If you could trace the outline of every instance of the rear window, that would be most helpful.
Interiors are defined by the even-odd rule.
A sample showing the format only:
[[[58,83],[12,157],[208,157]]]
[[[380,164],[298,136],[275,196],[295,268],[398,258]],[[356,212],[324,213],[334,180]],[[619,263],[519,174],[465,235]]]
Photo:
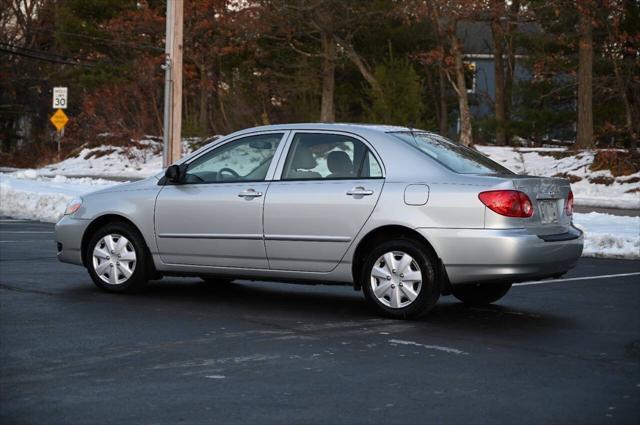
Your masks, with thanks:
[[[422,152],[456,173],[465,174],[514,174],[513,172],[491,160],[477,151],[455,143],[441,136],[432,133],[420,132],[394,132],[390,134],[407,143],[416,147]]]

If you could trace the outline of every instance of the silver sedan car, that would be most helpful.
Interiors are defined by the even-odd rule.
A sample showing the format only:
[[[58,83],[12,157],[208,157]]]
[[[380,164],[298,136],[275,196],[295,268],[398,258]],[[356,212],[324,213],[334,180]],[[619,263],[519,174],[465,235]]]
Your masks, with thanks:
[[[130,292],[142,289],[148,281],[165,276],[196,276],[215,285],[238,279],[349,284],[362,291],[373,307],[386,316],[411,319],[431,310],[441,295],[450,294],[471,305],[493,303],[505,295],[514,282],[560,276],[576,265],[583,249],[583,235],[572,223],[573,197],[568,180],[517,175],[475,151],[429,132],[401,127],[345,124],[293,124],[250,128],[221,138],[188,155],[157,176],[91,193],[71,202],[55,230],[59,261],[85,266],[96,285],[110,292]]]

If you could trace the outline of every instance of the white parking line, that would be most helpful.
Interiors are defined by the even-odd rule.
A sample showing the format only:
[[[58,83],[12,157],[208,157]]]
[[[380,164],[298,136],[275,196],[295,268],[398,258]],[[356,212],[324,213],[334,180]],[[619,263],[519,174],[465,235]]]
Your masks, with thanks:
[[[544,284],[551,283],[556,283],[574,281],[601,279],[620,277],[636,276],[640,274],[640,272],[633,272],[631,273],[626,273],[605,275],[591,276],[580,277],[560,279],[545,280],[516,283],[512,286],[524,286]]]
[[[388,340],[389,344],[402,345],[408,345],[422,347],[430,350],[434,350],[441,351],[453,354],[469,355],[470,354],[461,350],[449,347],[436,345],[431,345],[423,344],[412,341],[393,339]]]

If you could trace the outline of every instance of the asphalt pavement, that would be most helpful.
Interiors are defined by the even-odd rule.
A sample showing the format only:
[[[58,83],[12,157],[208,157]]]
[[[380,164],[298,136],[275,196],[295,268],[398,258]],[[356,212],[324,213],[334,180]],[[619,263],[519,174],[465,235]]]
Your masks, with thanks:
[[[84,269],[56,262],[52,225],[0,219],[0,424],[20,424],[311,423],[337,424],[482,423],[497,424],[636,423],[640,422],[640,274],[639,261],[584,259],[564,280],[517,286],[498,304],[484,308],[470,308],[446,296],[429,316],[418,321],[397,321],[377,317],[368,307],[361,294],[348,287],[299,285],[242,281],[215,287],[192,279],[168,278],[153,283],[146,292],[136,295],[110,295],[95,288]]]

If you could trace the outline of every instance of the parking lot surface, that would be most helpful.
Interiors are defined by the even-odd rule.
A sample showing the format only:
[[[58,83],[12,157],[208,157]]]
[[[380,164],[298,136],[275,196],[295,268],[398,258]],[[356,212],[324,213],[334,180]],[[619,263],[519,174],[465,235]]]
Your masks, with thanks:
[[[53,225],[4,219],[0,221],[0,424],[195,423],[326,423],[330,424],[459,423],[623,423],[636,424],[640,419],[640,274],[638,261],[584,259],[566,276],[569,280],[514,287],[503,300],[487,308],[468,308],[451,297],[443,297],[433,313],[418,321],[396,321],[377,317],[365,304],[362,294],[348,287],[312,286],[243,281],[221,286],[206,285],[197,279],[166,278],[152,284],[146,292],[129,296],[104,293],[95,287],[84,269],[56,262]],[[595,279],[574,279],[604,275],[615,276]]]

